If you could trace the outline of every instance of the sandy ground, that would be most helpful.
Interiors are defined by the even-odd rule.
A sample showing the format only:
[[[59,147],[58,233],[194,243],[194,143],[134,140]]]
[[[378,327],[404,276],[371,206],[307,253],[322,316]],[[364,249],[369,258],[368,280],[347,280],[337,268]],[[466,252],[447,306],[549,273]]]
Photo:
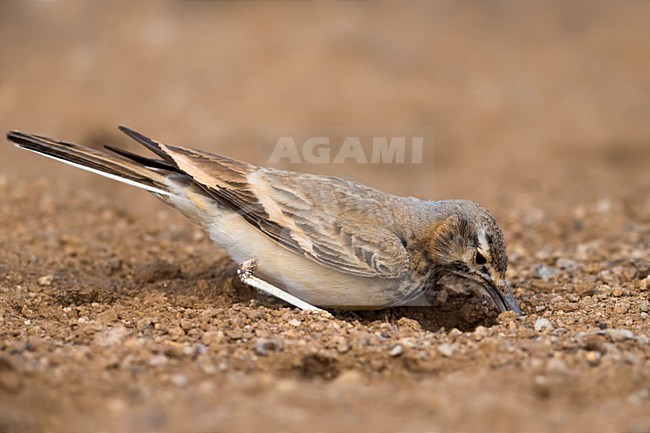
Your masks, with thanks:
[[[194,146],[263,164],[270,153],[260,142],[261,131],[295,132],[298,127],[328,130],[398,126],[435,129],[435,145],[428,143],[423,164],[394,167],[351,164],[303,165],[289,168],[340,175],[397,193],[428,198],[468,198],[481,202],[495,214],[505,233],[510,261],[508,277],[526,316],[494,315],[450,301],[435,308],[317,314],[297,311],[261,296],[236,281],[235,266],[200,230],[143,192],[4,146],[0,160],[0,432],[163,431],[486,431],[649,432],[650,428],[650,126],[647,2],[540,4],[451,2],[413,4],[404,10],[367,2],[340,2],[336,4],[195,2],[88,4],[69,2],[0,2],[0,127],[54,135],[94,146],[111,143],[135,149],[111,127],[123,122],[173,144]]]

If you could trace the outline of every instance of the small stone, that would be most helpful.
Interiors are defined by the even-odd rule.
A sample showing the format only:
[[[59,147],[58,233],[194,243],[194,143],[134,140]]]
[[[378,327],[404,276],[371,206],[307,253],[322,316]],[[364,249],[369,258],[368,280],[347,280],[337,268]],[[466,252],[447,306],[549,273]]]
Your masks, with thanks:
[[[402,318],[398,319],[397,324],[398,328],[402,331],[409,330],[419,332],[422,330],[420,323],[413,319],[412,319],[405,317],[400,317]]]
[[[170,381],[172,384],[178,387],[184,387],[188,384],[189,380],[187,376],[183,374],[176,374],[172,376],[171,375]]]
[[[161,366],[166,364],[170,361],[169,360],[166,356],[162,355],[155,355],[150,358],[148,362],[149,366],[154,367]]]
[[[479,325],[475,329],[473,333],[475,340],[479,341],[484,338],[490,335],[490,330],[487,328],[483,326]]]
[[[396,344],[396,345],[392,347],[389,353],[389,356],[393,357],[397,357],[404,353],[404,347],[400,344]]]
[[[199,362],[199,367],[204,374],[208,374],[209,375],[215,374],[217,372],[217,368],[214,364],[205,362],[201,362],[200,364]]]
[[[445,343],[438,345],[437,350],[438,352],[445,357],[449,358],[452,357],[455,351],[454,346],[451,345],[446,343]]]
[[[301,326],[302,322],[299,320],[294,318],[294,319],[289,320],[288,324],[293,327],[297,327]]]
[[[103,324],[106,325],[114,322],[118,320],[118,316],[114,309],[109,309],[97,315],[97,319]]]
[[[275,340],[260,339],[256,345],[254,349],[255,353],[261,356],[267,356],[271,352],[279,350],[281,346],[281,344],[279,341]]]
[[[229,339],[234,340],[239,340],[243,338],[242,331],[239,329],[232,329],[234,330],[230,330],[226,331],[226,335]]]
[[[535,321],[534,328],[536,332],[549,331],[553,330],[554,328],[552,324],[548,319],[544,318],[539,318]]]
[[[650,302],[648,301],[642,301],[639,305],[639,306],[641,312],[646,312],[646,313],[650,311]]]
[[[342,339],[336,343],[336,350],[340,353],[347,353],[351,348],[351,347],[346,340]]]
[[[500,313],[498,317],[497,318],[497,323],[501,324],[502,325],[506,325],[513,322],[517,319],[518,315],[513,311],[507,311]]]
[[[597,351],[601,353],[605,351],[605,341],[602,335],[595,334],[591,334],[584,338],[584,346],[586,350],[591,351]]]
[[[641,312],[640,314],[640,318],[641,320],[645,320],[648,319],[649,315],[647,312]]]
[[[614,342],[619,342],[634,338],[634,334],[632,331],[625,329],[619,329],[613,328],[611,329],[606,329],[603,333],[607,336]]]
[[[113,274],[121,270],[122,266],[122,261],[119,259],[115,258],[111,258],[107,262],[106,261],[105,268],[108,274]]]
[[[650,285],[650,276],[647,277],[641,280],[640,285],[640,290],[643,292],[647,290]]]
[[[138,350],[142,347],[142,343],[136,338],[129,338],[124,341],[123,344],[124,349],[129,350]]]
[[[573,260],[565,258],[558,258],[556,262],[556,266],[561,269],[564,270],[572,270],[576,268],[577,266],[577,262]]]
[[[614,307],[614,311],[616,314],[623,315],[627,313],[629,309],[627,303],[617,303]]]
[[[53,275],[49,274],[51,275],[46,275],[41,277],[37,279],[38,284],[42,286],[51,286],[53,282]]]
[[[172,336],[178,337],[183,336],[185,335],[185,331],[180,327],[178,326],[174,326],[176,327],[172,327],[168,330],[168,334]]]
[[[635,278],[647,280],[650,275],[650,261],[642,260],[636,260],[632,263],[636,269]]]
[[[125,339],[129,332],[123,325],[119,324],[113,328],[107,330],[103,332],[96,334],[95,341],[96,344],[103,347],[109,347],[121,342]]]
[[[180,323],[180,327],[184,330],[187,331],[193,328],[194,327],[193,322],[187,319],[183,319]]]
[[[162,350],[165,355],[170,358],[177,359],[182,359],[188,356],[185,350],[185,346],[181,345],[177,343],[169,342],[164,346]]]
[[[597,351],[590,351],[586,352],[585,357],[586,360],[590,365],[595,366],[599,364],[600,362],[601,357],[601,353]]]
[[[204,333],[201,337],[201,343],[202,343],[207,346],[210,346],[218,344],[221,340],[223,335],[216,331],[209,331]]]
[[[562,273],[557,269],[543,264],[542,265],[538,265],[535,269],[534,277],[546,281]]]

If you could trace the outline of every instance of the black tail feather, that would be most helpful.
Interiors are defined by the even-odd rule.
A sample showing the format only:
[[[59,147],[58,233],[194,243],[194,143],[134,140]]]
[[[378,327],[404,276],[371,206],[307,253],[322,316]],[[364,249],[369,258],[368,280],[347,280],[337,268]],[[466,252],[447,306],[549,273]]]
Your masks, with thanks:
[[[128,151],[108,145],[105,145],[104,147],[114,153],[138,163],[151,168],[157,168],[172,171],[179,171],[176,167],[170,164],[163,160],[148,158],[129,151]]]
[[[143,145],[148,149],[154,153],[165,161],[175,166],[176,165],[171,157],[161,149],[159,143],[148,137],[144,136],[144,135],[125,126],[121,125],[117,128],[131,138]]]

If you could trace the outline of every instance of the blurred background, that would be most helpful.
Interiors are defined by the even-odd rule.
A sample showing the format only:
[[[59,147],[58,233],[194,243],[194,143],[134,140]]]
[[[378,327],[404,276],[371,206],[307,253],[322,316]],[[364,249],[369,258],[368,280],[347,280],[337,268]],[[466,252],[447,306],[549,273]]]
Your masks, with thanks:
[[[426,132],[422,164],[284,164],[283,168],[343,176],[399,194],[430,198],[471,198],[489,207],[498,215],[512,208],[533,208],[560,213],[577,202],[590,203],[605,199],[636,200],[650,193],[650,25],[650,3],[642,1],[528,2],[423,1],[419,2],[198,1],[0,1],[0,128],[34,132],[94,146],[113,144],[136,148],[114,128],[123,123],[166,143],[196,147],[264,165],[269,158],[268,133],[291,135],[305,129],[336,135],[337,131],[386,131],[386,127]],[[6,146],[1,150],[0,175],[13,178],[46,177],[54,181],[77,182],[130,201],[135,212],[148,212],[149,201],[142,203],[140,192]]]

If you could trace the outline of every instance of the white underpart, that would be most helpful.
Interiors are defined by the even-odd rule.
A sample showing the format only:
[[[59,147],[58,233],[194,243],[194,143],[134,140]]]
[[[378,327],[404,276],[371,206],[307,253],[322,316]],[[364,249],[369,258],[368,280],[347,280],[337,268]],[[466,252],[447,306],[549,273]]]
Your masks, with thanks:
[[[238,266],[237,273],[242,282],[267,294],[280,299],[300,309],[310,311],[324,311],[300,299],[252,275],[256,266],[256,259],[250,259],[245,261]]]
[[[18,145],[15,146],[18,148],[32,152],[40,155],[66,164],[74,167],[100,175],[107,178],[133,186],[158,194],[166,196],[172,196],[173,194],[167,191],[144,184],[139,183],[125,178],[98,170],[60,158]]]

